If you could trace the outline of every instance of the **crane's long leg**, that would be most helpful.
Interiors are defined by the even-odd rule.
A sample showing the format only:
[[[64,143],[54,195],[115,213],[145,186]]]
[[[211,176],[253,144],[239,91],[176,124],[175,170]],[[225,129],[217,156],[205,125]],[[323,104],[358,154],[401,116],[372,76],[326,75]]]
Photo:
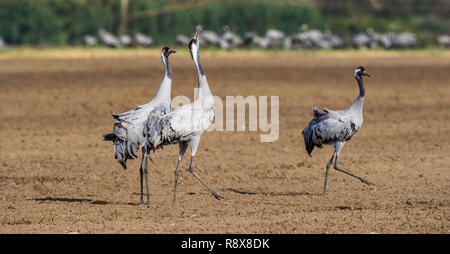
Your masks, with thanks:
[[[214,197],[219,200],[222,199],[223,199],[223,197],[217,194],[213,189],[209,187],[207,183],[202,180],[193,170],[193,166],[192,168],[194,157],[196,156],[191,156],[191,160],[189,170],[189,172],[197,178],[203,185],[207,187]]]
[[[223,199],[223,197],[217,194],[213,189],[209,187],[207,183],[205,182],[194,172],[193,167],[193,161],[199,144],[200,138],[201,137],[197,137],[197,138],[191,140],[189,143],[191,147],[191,159],[189,168],[189,172],[200,181],[203,185],[207,187],[208,189],[216,199],[221,200],[219,199]]]
[[[335,156],[335,154],[334,152],[329,162],[327,163],[326,168],[326,172],[324,186],[323,195],[325,195],[326,191],[327,178],[329,169],[333,160]]]
[[[149,189],[148,178],[148,155],[149,154],[145,153],[145,165],[144,169],[145,177],[147,197],[147,207],[151,206],[150,205]]]
[[[337,164],[338,157],[337,155],[335,161],[334,165],[334,169],[341,172],[356,178],[360,180],[362,182],[368,185],[374,185],[374,184],[368,181],[367,180],[357,176],[349,172],[343,170],[338,167]]]
[[[143,177],[144,171],[143,167],[144,165],[143,166],[144,160],[144,154],[143,152],[142,157],[140,168],[139,170],[140,174],[140,204],[143,204]]]
[[[179,146],[179,155],[177,165],[175,172],[174,190],[174,193],[172,205],[173,209],[175,207],[176,197],[177,179],[178,179],[179,171],[179,166],[182,159],[187,148],[188,144],[186,143],[180,143]]]

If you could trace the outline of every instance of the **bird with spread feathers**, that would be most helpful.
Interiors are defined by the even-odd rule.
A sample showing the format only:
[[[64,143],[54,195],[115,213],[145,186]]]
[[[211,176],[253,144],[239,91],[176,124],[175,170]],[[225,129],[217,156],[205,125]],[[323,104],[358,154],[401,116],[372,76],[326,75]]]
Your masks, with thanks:
[[[175,171],[175,176],[174,193],[172,205],[174,208],[176,199],[176,190],[180,163],[188,146],[191,146],[191,156],[189,172],[201,182],[205,186],[206,186],[215,198],[219,199],[223,198],[207,185],[193,170],[193,163],[197,150],[200,141],[200,137],[212,122],[215,115],[215,110],[214,99],[211,93],[206,77],[205,73],[200,63],[199,48],[199,38],[200,29],[198,27],[194,37],[189,43],[189,50],[196,66],[198,74],[198,93],[193,103],[179,107],[164,115],[160,115],[151,113],[147,122],[147,128],[148,142],[152,149],[156,149],[171,144],[179,144],[179,151],[178,162]]]
[[[366,72],[364,67],[360,66],[354,70],[354,76],[358,84],[360,93],[353,103],[345,110],[335,111],[324,108],[324,113],[319,112],[317,107],[313,107],[313,111],[314,117],[306,128],[302,132],[304,139],[306,151],[310,157],[314,147],[322,148],[324,144],[334,146],[335,150],[330,160],[327,164],[323,194],[326,194],[326,188],[328,172],[334,158],[334,169],[341,172],[349,175],[358,179],[362,182],[369,185],[372,184],[366,180],[342,169],[338,167],[337,162],[341,149],[344,147],[345,143],[351,139],[361,127],[363,123],[363,106],[365,95],[365,91],[363,83],[363,76],[372,77]]]
[[[154,98],[149,102],[136,108],[120,114],[111,114],[116,121],[114,125],[114,132],[103,136],[105,140],[114,142],[114,149],[115,157],[120,164],[126,169],[126,161],[137,157],[136,153],[140,147],[142,150],[142,158],[140,168],[140,203],[143,204],[143,175],[145,174],[146,187],[147,191],[147,205],[150,204],[148,185],[148,160],[151,149],[148,147],[146,135],[144,131],[149,115],[152,114],[156,115],[160,114],[164,114],[170,111],[172,74],[171,67],[169,61],[169,55],[176,52],[167,47],[163,47],[161,55],[161,59],[165,67],[165,73],[164,78]]]

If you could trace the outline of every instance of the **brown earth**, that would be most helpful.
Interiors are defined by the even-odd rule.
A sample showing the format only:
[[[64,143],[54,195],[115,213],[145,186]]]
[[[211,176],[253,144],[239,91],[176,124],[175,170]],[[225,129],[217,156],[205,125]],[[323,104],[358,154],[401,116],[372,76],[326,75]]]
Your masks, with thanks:
[[[124,170],[114,159],[112,143],[102,141],[102,135],[112,130],[113,120],[109,112],[122,112],[144,103],[152,98],[162,79],[163,69],[159,55],[66,58],[1,58],[0,64],[0,233],[328,233],[448,233],[450,229],[450,110],[449,57],[436,55],[408,56],[315,56],[282,53],[278,54],[235,54],[203,54],[202,60],[213,94],[224,98],[228,95],[280,96],[280,133],[278,141],[271,143],[259,143],[260,132],[204,132],[195,162],[196,172],[225,199],[218,201],[187,171],[189,156],[185,156],[180,173],[176,209],[171,208],[174,174],[178,152],[177,145],[156,152],[150,168],[151,208],[139,204],[139,160],[128,161],[128,170]],[[325,166],[333,151],[331,147],[314,150],[311,158],[307,156],[300,133],[312,117],[311,107],[315,105],[332,109],[345,109],[358,94],[357,85],[352,75],[353,69],[362,64],[374,77],[366,80],[366,99],[364,107],[364,125],[341,152],[340,163],[342,167],[377,184],[369,187],[355,179],[331,169],[326,196],[322,196]],[[187,53],[180,52],[172,57],[174,79],[172,96],[183,95],[193,98],[193,88],[197,86],[196,72]]]

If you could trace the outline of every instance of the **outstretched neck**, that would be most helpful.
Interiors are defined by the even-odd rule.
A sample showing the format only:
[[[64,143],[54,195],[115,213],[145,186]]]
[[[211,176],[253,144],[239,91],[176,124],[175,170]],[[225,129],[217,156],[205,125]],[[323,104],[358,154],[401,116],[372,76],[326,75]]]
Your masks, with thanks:
[[[197,55],[194,59],[195,64],[197,68],[198,76],[198,93],[196,99],[196,100],[201,99],[207,96],[212,96],[206,77],[205,73],[200,62],[199,56]]]
[[[162,56],[162,60],[165,66],[165,75],[163,80],[156,94],[155,98],[169,100],[170,102],[171,93],[172,73],[168,57]]]
[[[169,60],[169,58],[164,56],[165,57],[162,57],[163,62],[165,66],[165,77],[172,79],[172,72]]]
[[[350,109],[356,109],[361,111],[363,106],[365,94],[365,89],[363,83],[362,77],[360,76],[355,76],[355,78],[357,81],[359,88],[359,94],[357,98],[355,100],[350,107]]]
[[[359,88],[359,90],[360,92],[358,97],[364,98],[365,94],[365,89],[363,83],[362,77],[360,76],[356,76],[355,78],[357,81]]]
[[[198,77],[200,78],[201,76],[205,76],[205,73],[200,62],[200,59],[198,54],[194,59],[195,64],[198,72]]]

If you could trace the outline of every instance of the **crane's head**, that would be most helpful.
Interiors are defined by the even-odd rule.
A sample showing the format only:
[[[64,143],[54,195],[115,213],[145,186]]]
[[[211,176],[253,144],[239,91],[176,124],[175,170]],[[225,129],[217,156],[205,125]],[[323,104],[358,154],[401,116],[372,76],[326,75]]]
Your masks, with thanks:
[[[188,45],[189,46],[189,50],[192,58],[194,59],[194,56],[198,57],[199,49],[199,36],[201,28],[202,27],[198,26],[196,32],[194,36],[191,40]]]
[[[357,77],[361,78],[362,76],[366,76],[371,77],[371,75],[364,70],[366,69],[362,66],[359,67],[354,70],[354,76]]]
[[[173,53],[175,53],[177,52],[173,50],[168,47],[164,47],[162,50],[161,57],[162,62],[166,65],[169,61],[168,60],[169,55]]]
[[[164,47],[162,50],[162,56],[164,57],[168,57],[170,54],[175,53],[177,52],[173,50],[168,47]]]

